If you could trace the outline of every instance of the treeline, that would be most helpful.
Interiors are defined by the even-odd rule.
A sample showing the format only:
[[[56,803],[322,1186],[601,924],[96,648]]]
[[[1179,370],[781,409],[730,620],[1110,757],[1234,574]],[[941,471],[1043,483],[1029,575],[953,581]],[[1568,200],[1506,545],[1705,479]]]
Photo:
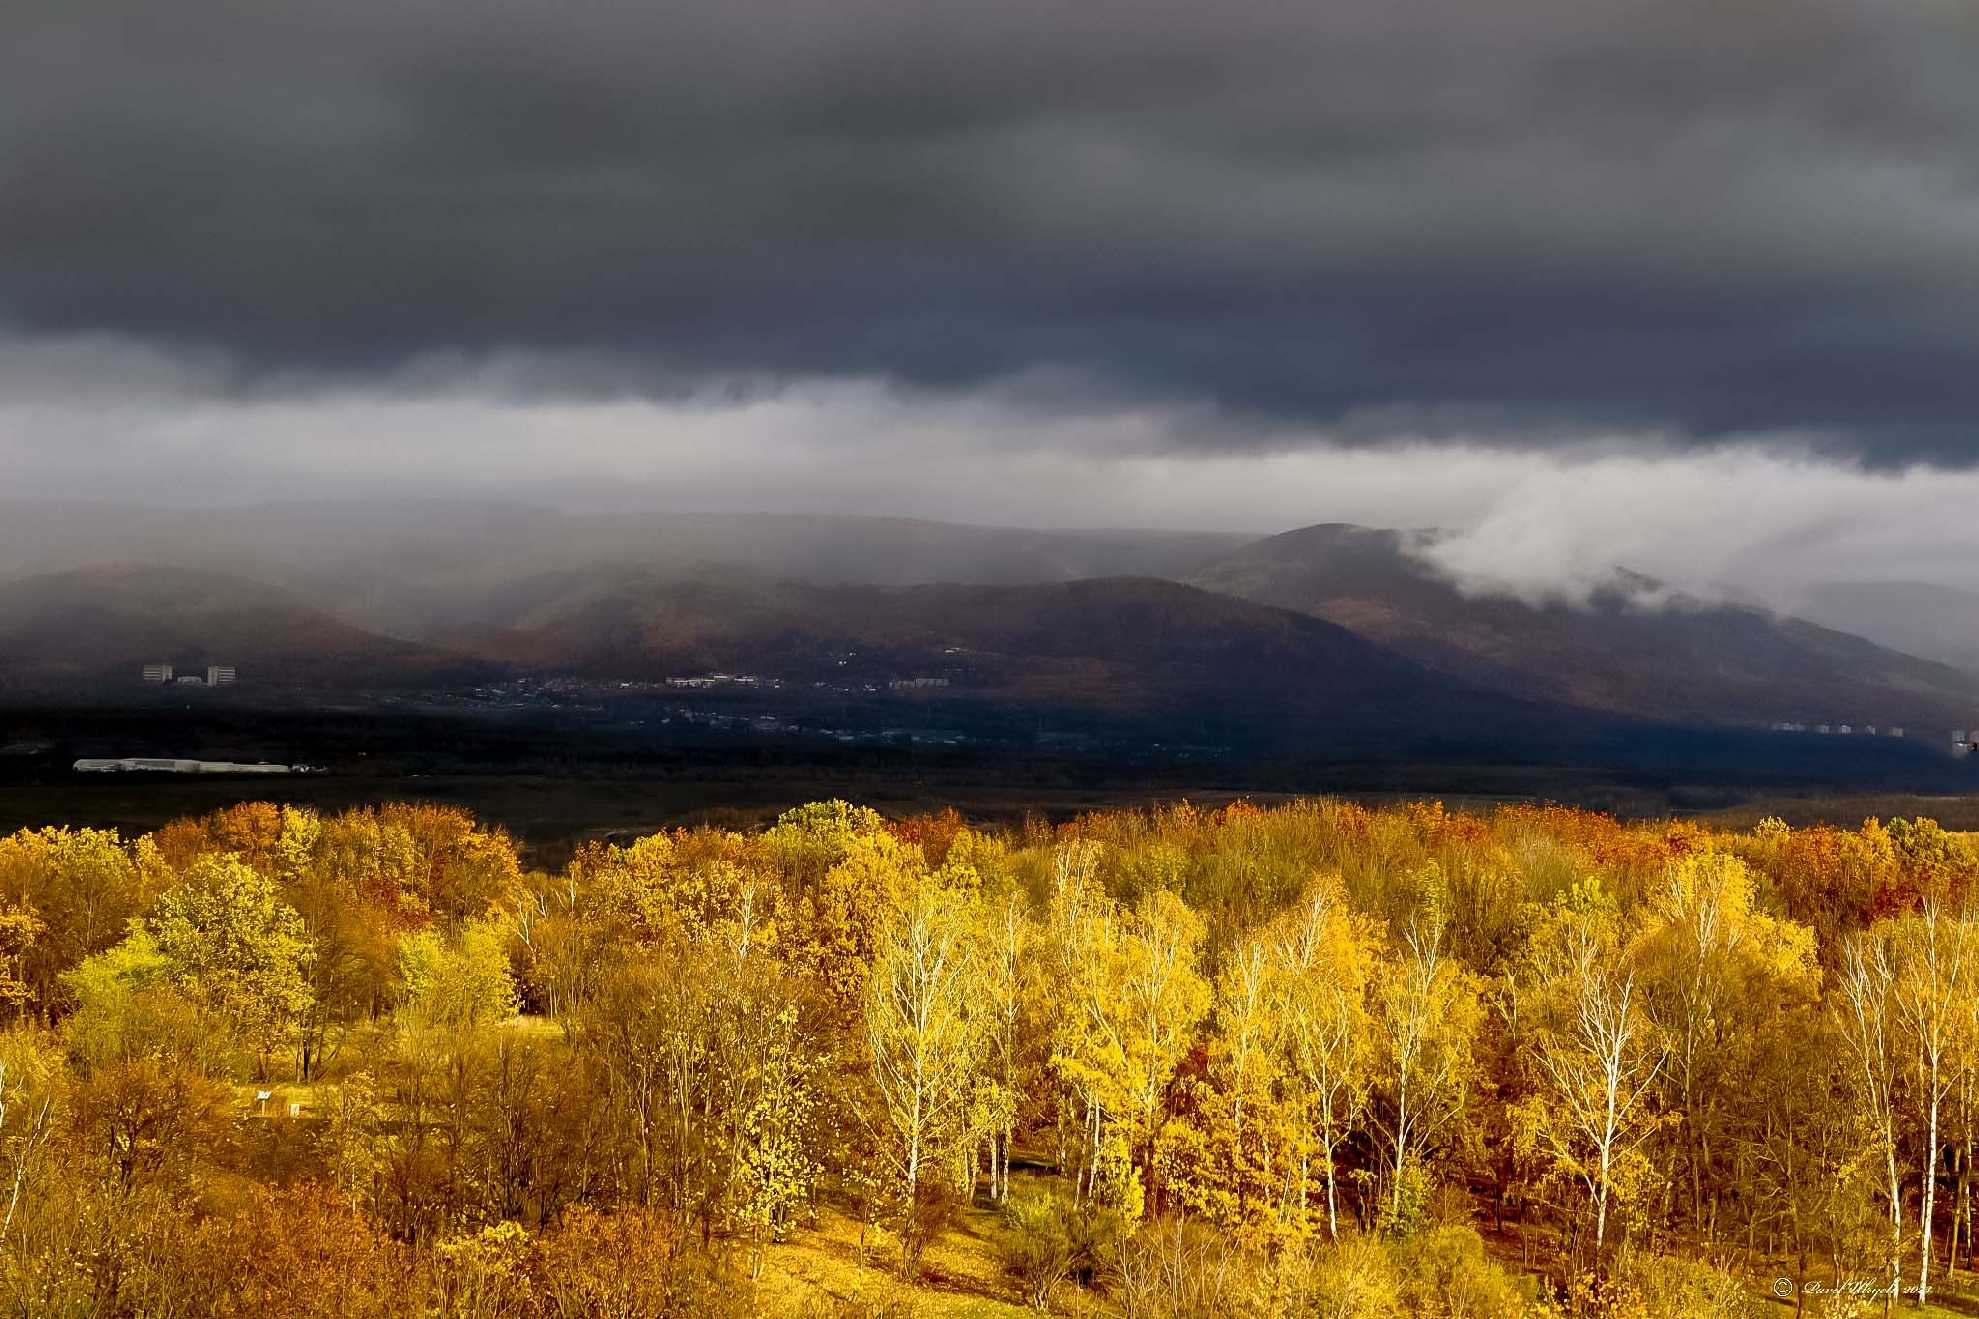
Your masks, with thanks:
[[[858,1225],[857,1250],[910,1282],[962,1213],[992,1212],[1006,1295],[1041,1307],[1140,1315],[1745,1314],[1759,1304],[1752,1280],[1825,1314],[1916,1300],[1973,1262],[1972,1156],[1979,1129],[1979,941],[1973,848],[1926,820],[1730,833],[1528,806],[1475,815],[1316,801],[1270,809],[1124,811],[1007,832],[976,831],[952,814],[893,821],[840,802],[803,806],[754,834],[697,828],[582,850],[560,874],[526,871],[507,836],[454,809],[396,804],[335,815],[249,804],[138,837],[50,827],[0,839],[0,996],[14,1022],[0,1037],[0,1276],[7,1311],[24,1315],[663,1315],[912,1312],[915,1294],[849,1298],[765,1290],[765,1262],[830,1214]]]

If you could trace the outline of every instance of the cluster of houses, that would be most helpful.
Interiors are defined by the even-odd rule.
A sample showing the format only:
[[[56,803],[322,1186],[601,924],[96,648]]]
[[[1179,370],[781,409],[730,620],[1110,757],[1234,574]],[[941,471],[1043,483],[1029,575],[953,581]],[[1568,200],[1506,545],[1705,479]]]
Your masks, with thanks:
[[[780,680],[763,678],[753,675],[716,672],[702,675],[669,677],[666,681],[669,688],[703,690],[734,687],[751,688],[763,687],[779,688],[783,685]],[[947,688],[950,684],[950,678],[931,676],[917,676],[892,680],[887,685],[890,690],[917,690]],[[845,660],[841,659],[837,662],[843,667]]]
[[[666,680],[669,687],[685,689],[710,689],[728,687],[750,688],[782,685],[774,680],[767,681],[755,675],[717,672],[696,676],[670,677]]]

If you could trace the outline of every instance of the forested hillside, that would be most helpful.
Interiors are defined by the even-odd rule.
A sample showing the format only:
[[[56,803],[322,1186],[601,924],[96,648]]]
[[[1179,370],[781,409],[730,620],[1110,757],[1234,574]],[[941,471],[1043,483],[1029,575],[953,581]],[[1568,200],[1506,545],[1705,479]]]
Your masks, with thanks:
[[[525,870],[508,835],[449,808],[395,804],[331,815],[256,803],[131,837],[51,826],[0,839],[0,1293],[17,1315],[854,1315],[1399,1316],[1848,1314],[1878,1312],[1895,1296],[1972,1303],[1972,1154],[1979,1137],[1979,855],[1926,819],[1731,833],[1522,805],[1478,817],[1426,803],[1377,811],[1324,799],[1280,807],[1122,812],[992,833],[949,814],[892,821],[840,801],[801,807],[758,833],[694,829],[587,847],[559,874]]]

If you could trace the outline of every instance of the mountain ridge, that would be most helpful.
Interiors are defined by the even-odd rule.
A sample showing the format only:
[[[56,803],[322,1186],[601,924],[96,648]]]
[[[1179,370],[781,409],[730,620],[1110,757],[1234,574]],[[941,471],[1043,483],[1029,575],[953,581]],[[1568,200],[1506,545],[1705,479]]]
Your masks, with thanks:
[[[1631,574],[1582,604],[1534,604],[1508,595],[1469,593],[1412,553],[1412,534],[1340,524],[1321,524],[1261,540],[1190,576],[1198,586],[1328,619],[1449,675],[1510,693],[1651,719],[1724,723],[1863,723],[1963,727],[1979,705],[1979,679],[1937,662],[1904,654],[1860,637],[1746,605],[1664,596],[1651,608],[1635,595],[1655,587],[1654,580]]]

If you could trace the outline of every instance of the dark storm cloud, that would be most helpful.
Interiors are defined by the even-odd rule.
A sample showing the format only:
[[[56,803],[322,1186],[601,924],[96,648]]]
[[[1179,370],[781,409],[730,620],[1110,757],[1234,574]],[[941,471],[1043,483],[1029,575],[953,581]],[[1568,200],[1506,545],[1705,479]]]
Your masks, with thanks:
[[[1212,402],[1259,425],[1213,428],[1204,443],[1258,443],[1284,422],[1360,439],[1445,432],[1543,440],[1622,426],[1697,437],[1796,431],[1885,460],[1979,458],[1979,12],[1960,2],[1476,0],[1084,4],[866,0],[777,4],[180,0],[173,4],[30,0],[0,17],[0,317],[28,332],[107,331],[227,353],[255,370],[368,375],[437,355],[513,347],[611,363],[566,377],[572,390],[670,388],[699,374],[878,376],[911,385],[963,387],[1044,368],[1117,394]]]

